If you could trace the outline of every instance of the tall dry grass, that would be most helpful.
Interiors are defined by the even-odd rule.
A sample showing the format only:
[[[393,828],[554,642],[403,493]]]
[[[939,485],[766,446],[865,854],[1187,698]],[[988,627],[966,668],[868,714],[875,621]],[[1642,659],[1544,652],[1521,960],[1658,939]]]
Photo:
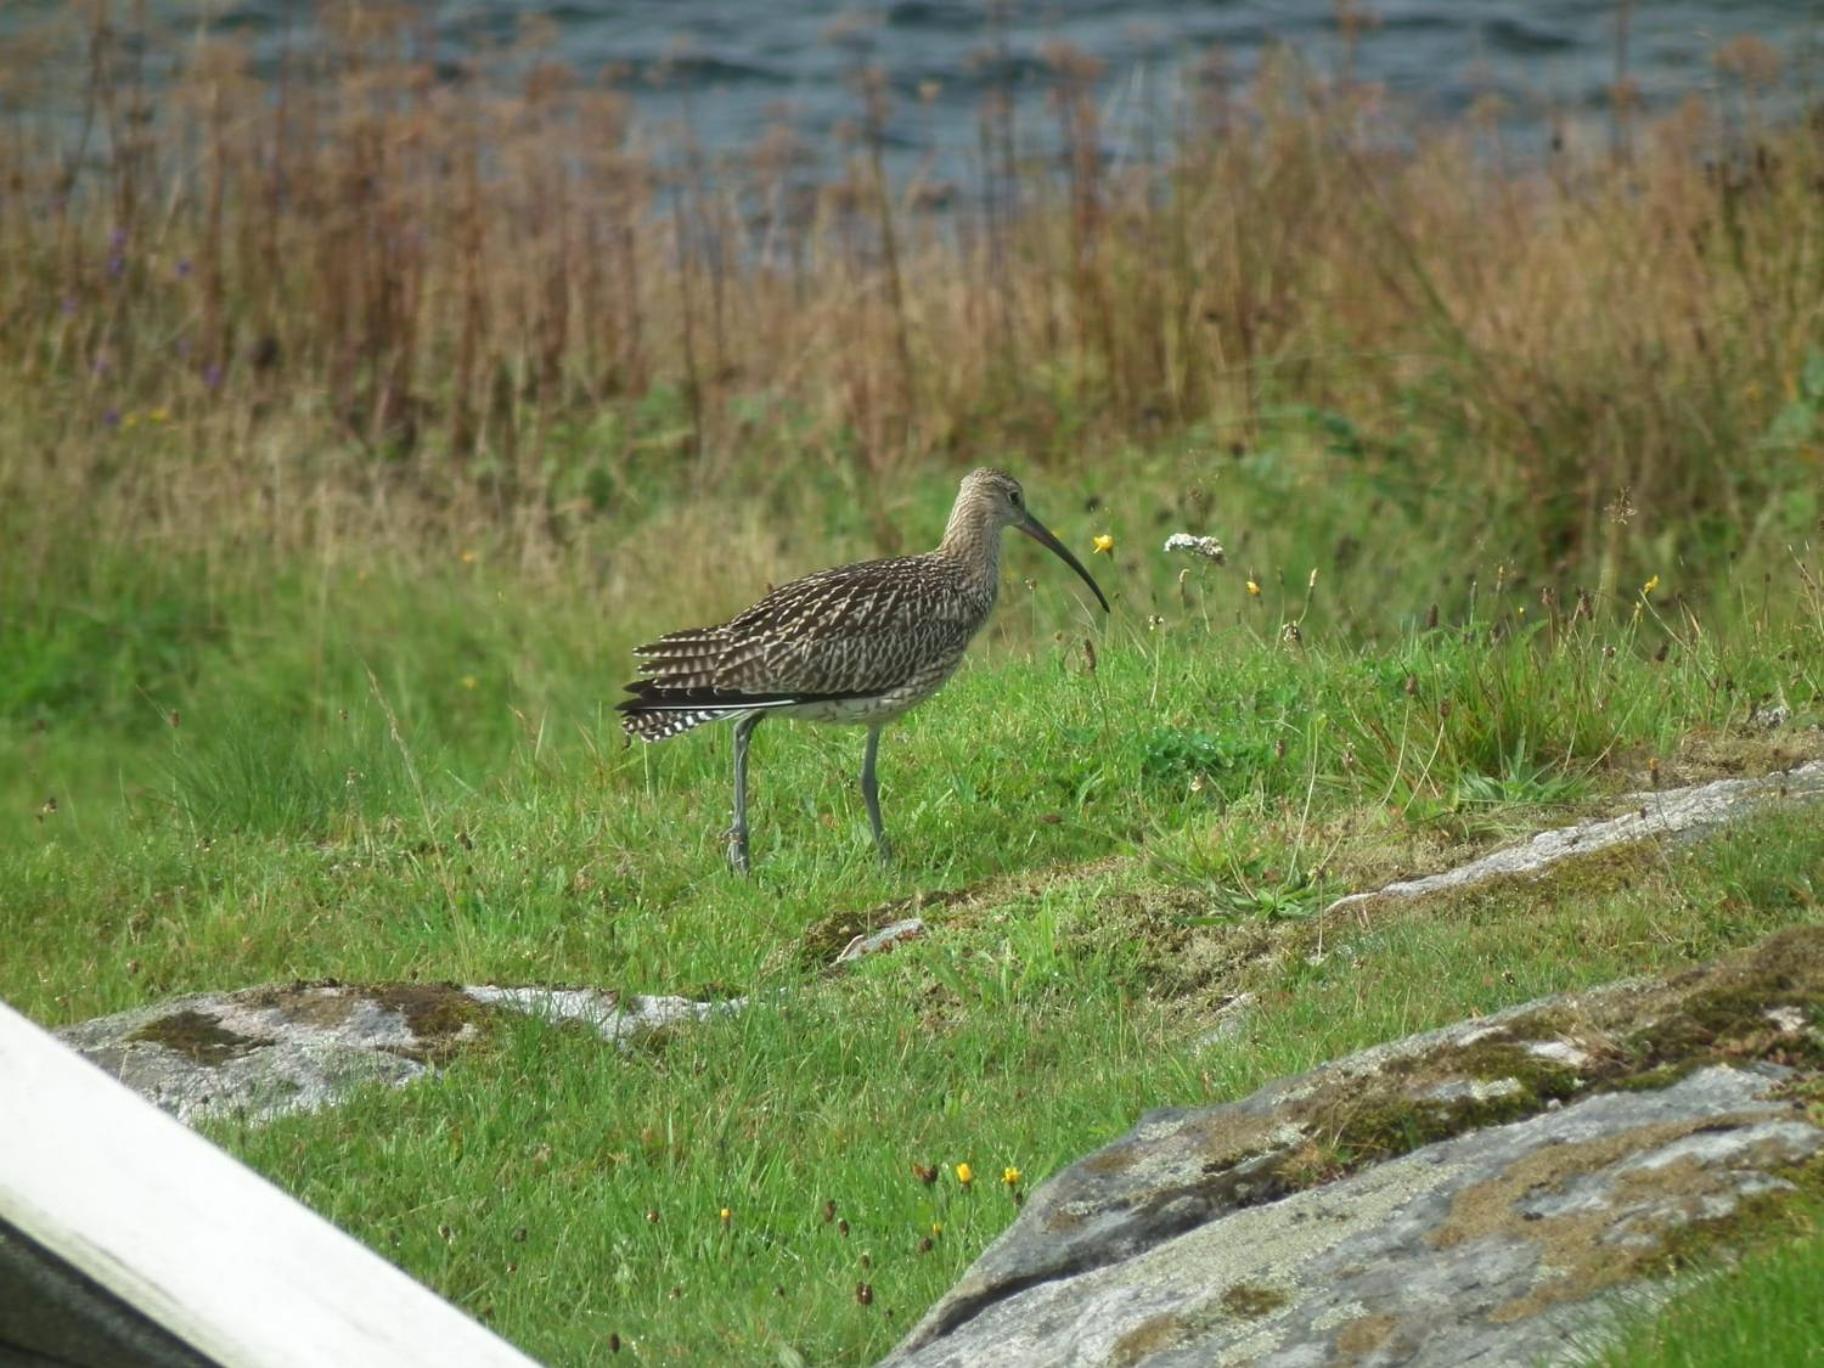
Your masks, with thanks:
[[[1,496],[34,512],[11,530],[23,538],[88,520],[101,536],[243,534],[305,544],[353,521],[411,534],[485,522],[523,548],[550,543],[635,490],[680,489],[830,471],[863,497],[907,464],[1012,453],[1025,462],[1094,466],[1134,446],[1175,440],[1238,453],[1300,427],[1422,499],[1443,483],[1530,520],[1541,564],[1612,567],[1638,529],[1678,526],[1734,544],[1796,483],[1824,478],[1813,434],[1765,439],[1824,332],[1824,123],[1767,127],[1760,101],[1783,78],[1776,55],[1741,44],[1718,57],[1733,98],[1628,127],[1615,146],[1511,159],[1492,108],[1451,127],[1407,128],[1372,88],[1280,58],[1242,85],[1214,65],[1150,134],[1157,156],[1113,166],[1102,154],[1093,56],[1060,47],[1047,53],[1056,158],[1031,158],[1004,89],[984,101],[974,183],[892,182],[881,154],[892,92],[858,58],[855,118],[829,175],[813,178],[792,128],[762,129],[744,154],[710,157],[689,128],[642,132],[637,91],[564,65],[538,38],[449,74],[423,60],[422,14],[325,2],[322,43],[262,77],[228,40],[167,46],[103,4],[11,50],[0,152]],[[76,118],[51,126],[31,113],[44,72],[80,73]],[[159,428],[163,441],[124,448],[120,427]]]

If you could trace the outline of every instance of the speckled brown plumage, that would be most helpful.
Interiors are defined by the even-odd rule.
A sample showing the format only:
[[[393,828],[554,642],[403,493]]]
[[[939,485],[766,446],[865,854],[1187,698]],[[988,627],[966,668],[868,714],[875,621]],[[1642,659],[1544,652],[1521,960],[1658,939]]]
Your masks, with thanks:
[[[937,691],[958,668],[969,643],[991,613],[998,591],[1001,530],[1012,525],[1041,541],[1072,565],[1101,599],[1101,591],[1078,561],[1025,510],[1019,484],[1002,472],[982,469],[965,476],[940,545],[931,552],[835,567],[787,583],[724,624],[673,632],[635,650],[642,676],[626,687],[630,696],[617,705],[627,732],[650,743],[720,718],[742,718],[736,739],[736,823],[731,857],[745,869],[745,740],[761,716],[777,713],[815,721],[861,724],[871,728],[862,782],[877,840],[886,851],[873,792],[873,762],[880,727]]]
[[[935,690],[951,675],[994,604],[994,587],[971,582],[949,558],[935,552],[837,567],[785,584],[724,625],[672,633],[636,650],[644,677],[629,687],[635,696],[626,710],[629,730],[651,741],[747,707],[788,708],[818,720],[866,722],[876,713],[902,711]]]

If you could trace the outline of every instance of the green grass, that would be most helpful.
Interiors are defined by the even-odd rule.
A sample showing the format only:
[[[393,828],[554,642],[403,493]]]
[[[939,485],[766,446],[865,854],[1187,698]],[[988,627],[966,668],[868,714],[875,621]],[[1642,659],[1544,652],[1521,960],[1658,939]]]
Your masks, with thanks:
[[[1144,1108],[1223,1099],[1362,1046],[1534,996],[1645,969],[1677,967],[1821,913],[1824,830],[1789,815],[1758,820],[1701,852],[1595,876],[1554,896],[1523,886],[1400,913],[1365,930],[1333,928],[1316,963],[1309,927],[1290,953],[1228,977],[1261,995],[1239,1038],[1198,1050],[1199,1022],[1156,992],[1158,959],[1204,955],[1259,928],[1186,925],[1169,890],[1130,865],[1062,879],[943,923],[934,934],[841,979],[756,978],[757,1000],[739,1015],[671,1034],[624,1058],[581,1033],[526,1021],[430,1086],[367,1094],[335,1114],[215,1134],[264,1171],[552,1364],[594,1363],[611,1332],[649,1361],[769,1361],[786,1345],[813,1362],[858,1362],[883,1351],[1017,1212],[1001,1171],[1016,1166],[1027,1188],[1086,1150],[1123,1132]],[[937,1165],[939,1181],[926,1186],[913,1166]],[[966,1161],[977,1176],[964,1190],[954,1168]],[[854,1298],[862,1280],[875,1290],[871,1306]]]
[[[1241,599],[1238,613],[1149,629],[1124,612],[1100,627],[1057,585],[1010,586],[1002,628],[938,700],[890,731],[883,753],[884,806],[901,858],[889,871],[874,863],[855,781],[860,734],[773,722],[756,733],[753,779],[757,876],[735,879],[720,859],[728,806],[727,739],[712,728],[655,748],[625,746],[609,707],[630,640],[554,594],[538,598],[480,574],[412,580],[329,574],[265,582],[239,601],[189,602],[171,585],[164,617],[187,651],[175,667],[151,627],[125,641],[148,675],[108,694],[76,670],[57,696],[88,687],[92,703],[9,725],[0,835],[0,929],[21,952],[0,963],[0,992],[41,1016],[63,1021],[185,989],[281,976],[589,979],[656,991],[744,991],[812,921],[905,894],[1142,853],[1154,879],[1199,890],[1220,910],[1305,913],[1342,885],[1463,850],[1647,776],[1649,759],[1678,779],[1682,738],[1705,731],[1748,759],[1777,753],[1742,726],[1756,700],[1778,696],[1815,715],[1820,646],[1805,624],[1669,639],[1650,617],[1527,627],[1511,613],[1401,634],[1387,646],[1351,645],[1314,625],[1290,646]],[[47,618],[93,634],[95,621],[139,622],[133,602]]]
[[[1812,1365],[1824,1361],[1824,1236],[1819,1233],[1820,1208],[1815,1200],[1793,1203],[1776,1235],[1735,1266],[1709,1269],[1712,1275],[1685,1291],[1673,1305],[1654,1317],[1638,1318],[1622,1341],[1595,1360],[1605,1368],[1733,1368],[1742,1364]]]
[[[1802,576],[1759,600],[1724,585],[1691,619],[1661,587],[1574,618],[1492,568],[1428,625],[1429,588],[1255,573],[1207,569],[1185,583],[1123,530],[1116,560],[1095,558],[1118,610],[1095,621],[1059,567],[1015,551],[996,625],[945,693],[887,733],[882,798],[898,861],[878,866],[855,784],[861,733],[771,722],[755,735],[753,878],[725,869],[729,740],[713,728],[655,747],[624,747],[610,705],[636,639],[740,603],[718,567],[639,604],[624,588],[579,588],[474,558],[178,561],[74,554],[47,591],[4,589],[0,742],[0,996],[54,1025],[189,991],[295,978],[541,982],[749,999],[746,1010],[617,1052],[574,1030],[518,1022],[432,1084],[360,1096],[333,1114],[213,1133],[259,1169],[551,1364],[596,1363],[610,1334],[643,1359],[856,1362],[884,1351],[1017,1212],[1003,1169],[1029,1187],[1155,1107],[1228,1098],[1351,1049],[1560,989],[1687,964],[1820,914],[1824,837],[1814,819],[1768,814],[1691,853],[1599,859],[1553,879],[1339,921],[1318,915],[1336,893],[1433,868],[1636,787],[1770,767],[1820,752],[1824,637]],[[936,892],[929,936],[836,977],[825,966],[847,935],[910,894]],[[841,524],[815,546],[782,541],[754,564],[804,568],[861,547]],[[1212,1006],[1243,990],[1257,995],[1241,1037],[1199,1049]],[[1050,517],[1080,546],[1089,525],[1057,491]],[[918,521],[941,513],[936,484],[907,493]],[[1750,721],[1770,701],[1794,714],[1772,734]],[[1389,544],[1380,565],[1418,564],[1425,547]],[[1145,523],[1149,485],[1120,516]],[[786,526],[839,506],[807,501]],[[1304,532],[1269,544],[1299,556]]]

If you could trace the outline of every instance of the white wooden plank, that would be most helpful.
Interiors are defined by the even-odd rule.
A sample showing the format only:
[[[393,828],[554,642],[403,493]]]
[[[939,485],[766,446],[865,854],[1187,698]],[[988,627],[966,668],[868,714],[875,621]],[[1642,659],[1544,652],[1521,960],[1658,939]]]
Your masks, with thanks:
[[[0,1215],[49,1250],[228,1368],[532,1368],[530,1360],[401,1271],[118,1083],[9,1007],[0,1002]]]

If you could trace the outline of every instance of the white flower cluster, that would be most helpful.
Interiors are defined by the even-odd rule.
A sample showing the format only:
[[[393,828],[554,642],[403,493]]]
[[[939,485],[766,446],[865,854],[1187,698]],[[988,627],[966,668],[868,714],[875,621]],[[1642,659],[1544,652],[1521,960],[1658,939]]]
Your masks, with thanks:
[[[1187,552],[1218,565],[1226,565],[1226,553],[1218,540],[1214,537],[1193,535],[1181,532],[1170,535],[1164,543],[1164,551],[1168,553],[1179,551]]]

